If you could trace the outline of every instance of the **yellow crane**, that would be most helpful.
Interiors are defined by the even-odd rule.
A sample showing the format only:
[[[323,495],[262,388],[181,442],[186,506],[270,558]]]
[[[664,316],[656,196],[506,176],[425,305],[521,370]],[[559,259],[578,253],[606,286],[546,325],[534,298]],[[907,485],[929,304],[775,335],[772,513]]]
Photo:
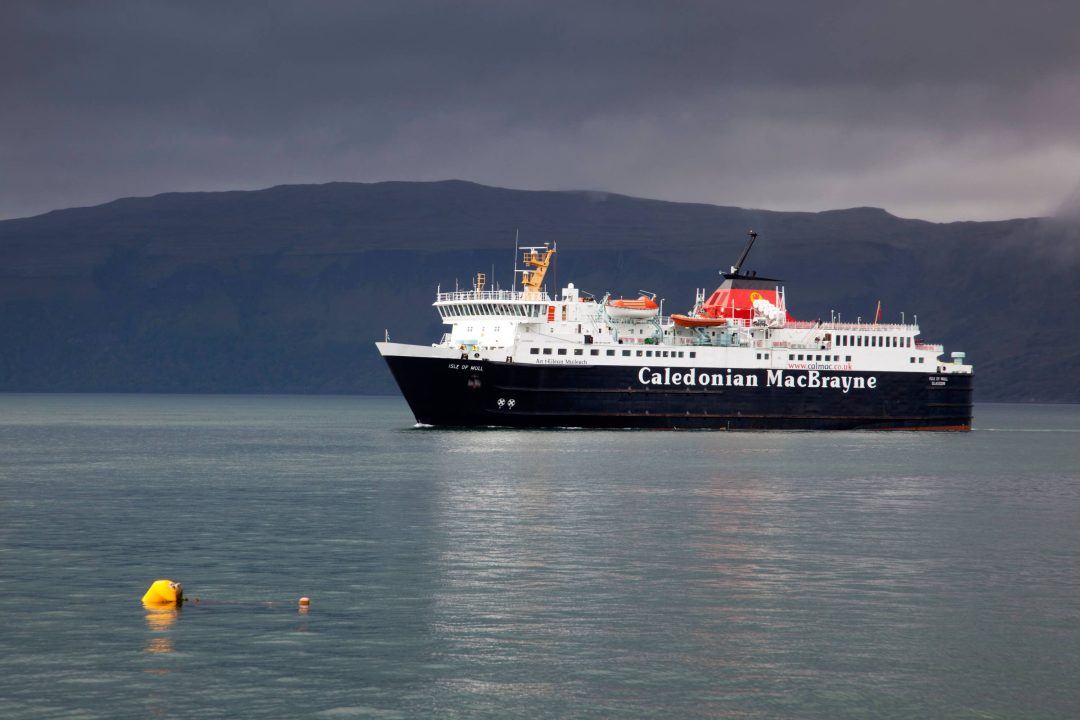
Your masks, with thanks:
[[[545,275],[557,249],[546,244],[542,247],[536,247],[524,248],[523,263],[526,269],[521,271],[522,277],[523,290],[526,296],[534,296],[539,294]]]

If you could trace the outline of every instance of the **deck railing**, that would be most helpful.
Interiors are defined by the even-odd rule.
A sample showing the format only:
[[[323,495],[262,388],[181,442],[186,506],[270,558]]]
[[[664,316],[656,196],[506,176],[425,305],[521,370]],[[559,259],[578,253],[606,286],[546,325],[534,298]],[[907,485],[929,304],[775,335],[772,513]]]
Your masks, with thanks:
[[[470,290],[466,291],[437,292],[435,302],[486,301],[513,302],[517,301],[532,302],[550,302],[552,298],[545,292],[527,292],[508,290],[487,290],[483,291]]]

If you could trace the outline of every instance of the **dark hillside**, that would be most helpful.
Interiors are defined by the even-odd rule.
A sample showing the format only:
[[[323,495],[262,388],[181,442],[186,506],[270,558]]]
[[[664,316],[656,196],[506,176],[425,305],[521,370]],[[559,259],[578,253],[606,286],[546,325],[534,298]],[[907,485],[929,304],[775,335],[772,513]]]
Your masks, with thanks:
[[[393,392],[393,385],[371,345],[388,328],[395,339],[431,343],[442,331],[430,304],[436,283],[446,288],[482,269],[509,283],[515,227],[524,245],[557,240],[561,254],[549,287],[570,280],[590,292],[626,294],[649,288],[666,298],[665,311],[683,311],[692,304],[694,287],[716,285],[716,271],[733,262],[750,227],[762,234],[747,266],[786,280],[790,308],[798,318],[828,317],[833,308],[846,318],[870,317],[879,298],[889,318],[918,313],[926,339],[967,351],[977,370],[978,399],[1079,401],[1080,326],[1069,314],[1079,299],[1080,233],[1075,227],[1041,219],[941,224],[901,219],[873,207],[815,213],[791,213],[647,200],[593,192],[528,192],[456,182],[283,186],[255,192],[175,193],[0,222],[0,391],[317,392]]]

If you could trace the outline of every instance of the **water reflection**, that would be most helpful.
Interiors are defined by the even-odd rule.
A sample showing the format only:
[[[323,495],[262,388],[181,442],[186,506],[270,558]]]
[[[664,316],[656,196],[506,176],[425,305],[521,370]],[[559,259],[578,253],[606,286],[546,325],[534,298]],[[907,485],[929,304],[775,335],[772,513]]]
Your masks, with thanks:
[[[168,637],[160,637],[156,638],[150,638],[144,652],[155,654],[165,654],[174,652],[175,648],[172,638]]]
[[[168,632],[176,623],[180,612],[177,608],[146,607],[145,620],[149,631],[156,633]],[[158,654],[165,654],[175,652],[174,643],[172,637],[168,635],[149,636],[144,652]]]
[[[146,610],[146,622],[149,629],[153,631],[162,631],[170,629],[176,622],[179,616],[179,610],[175,608],[148,608]]]

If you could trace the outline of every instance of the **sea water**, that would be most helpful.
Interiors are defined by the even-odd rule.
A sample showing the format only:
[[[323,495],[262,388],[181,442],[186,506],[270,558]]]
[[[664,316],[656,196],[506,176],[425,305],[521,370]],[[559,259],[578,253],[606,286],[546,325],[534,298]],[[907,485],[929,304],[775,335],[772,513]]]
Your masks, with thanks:
[[[406,406],[397,398],[230,396],[0,395],[0,718],[563,718],[724,717],[745,718],[1080,717],[1080,406],[978,405],[971,434],[447,430],[416,428]],[[158,577],[182,582],[190,602],[177,612],[146,611],[138,599]],[[296,607],[300,596],[312,598],[308,613]]]

